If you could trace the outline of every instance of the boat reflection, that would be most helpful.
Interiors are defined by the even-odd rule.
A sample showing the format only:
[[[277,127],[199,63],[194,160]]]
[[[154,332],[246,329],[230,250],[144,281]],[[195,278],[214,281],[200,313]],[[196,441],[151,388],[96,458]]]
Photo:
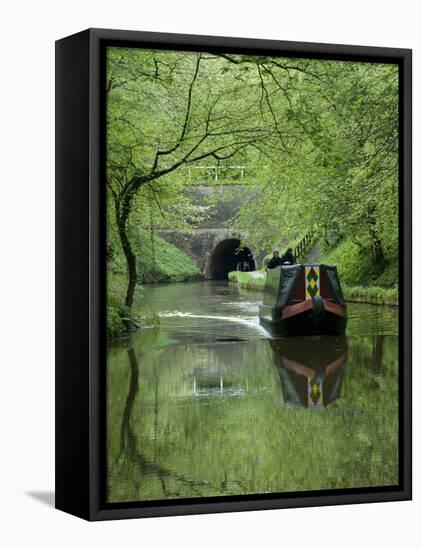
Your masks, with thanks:
[[[284,403],[291,406],[300,406],[308,408],[319,408],[326,407],[340,396],[347,360],[347,338],[343,336],[316,336],[312,337],[295,337],[270,340],[270,344],[273,351],[283,393]]]

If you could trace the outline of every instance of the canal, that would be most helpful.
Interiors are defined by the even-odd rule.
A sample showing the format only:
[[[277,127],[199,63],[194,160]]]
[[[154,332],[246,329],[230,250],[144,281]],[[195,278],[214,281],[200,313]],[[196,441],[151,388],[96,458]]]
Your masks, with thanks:
[[[398,317],[396,308],[349,303],[347,337],[302,337],[273,339],[258,323],[258,308],[262,294],[242,290],[224,281],[205,281],[192,283],[144,286],[138,292],[136,307],[160,312],[161,322],[159,328],[146,328],[136,333],[129,340],[109,346],[107,365],[107,498],[109,502],[121,502],[314,490],[395,485],[398,481]]]

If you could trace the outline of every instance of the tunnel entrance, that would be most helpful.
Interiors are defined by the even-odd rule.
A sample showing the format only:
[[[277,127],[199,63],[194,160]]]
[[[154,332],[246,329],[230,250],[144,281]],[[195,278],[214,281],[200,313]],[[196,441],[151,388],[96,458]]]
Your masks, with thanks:
[[[255,270],[255,260],[249,248],[244,246],[245,247],[239,248],[241,244],[240,240],[235,238],[230,238],[222,241],[214,248],[211,254],[208,272],[210,279],[227,279],[229,271],[237,271],[238,267],[243,271],[251,271]]]

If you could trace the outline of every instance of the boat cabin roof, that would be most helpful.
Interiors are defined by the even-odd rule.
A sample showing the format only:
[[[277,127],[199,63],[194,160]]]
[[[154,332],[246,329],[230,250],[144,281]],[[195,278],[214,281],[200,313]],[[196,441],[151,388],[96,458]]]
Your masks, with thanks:
[[[302,264],[284,265],[276,267],[267,271],[267,277],[264,292],[264,304],[273,307],[284,307],[286,304],[304,301],[313,297],[321,296],[326,299],[330,299],[339,304],[344,304],[344,300],[341,288],[336,266],[322,263],[300,263]]]

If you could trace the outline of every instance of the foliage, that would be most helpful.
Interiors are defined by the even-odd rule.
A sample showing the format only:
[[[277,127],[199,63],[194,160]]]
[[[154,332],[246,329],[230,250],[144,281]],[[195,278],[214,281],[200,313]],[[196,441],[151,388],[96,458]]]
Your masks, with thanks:
[[[397,288],[399,279],[398,269],[399,265],[395,258],[390,263],[386,265],[383,271],[379,274],[378,274],[371,280],[371,284],[377,286],[384,288]]]
[[[141,229],[132,239],[140,252],[138,260],[139,283],[168,282],[175,282],[189,280],[200,276],[200,271],[188,256],[176,247],[157,236],[154,237],[155,243],[153,250],[150,245],[150,237],[147,231]],[[109,249],[109,255],[107,275],[108,296],[107,305],[107,332],[109,340],[118,338],[134,329],[159,324],[159,318],[156,312],[136,309],[136,312],[124,305],[124,297],[126,289],[125,264],[123,255],[119,247]]]
[[[220,57],[197,53],[164,52],[131,48],[110,48],[107,57],[107,181],[109,196],[113,204],[116,228],[127,263],[128,285],[125,302],[128,307],[132,307],[137,277],[136,264],[137,252],[133,248],[129,234],[130,220],[139,192],[146,187],[159,206],[161,185],[167,176],[190,164],[211,159],[215,162],[241,156],[249,146],[278,139],[274,123],[257,122],[260,110],[258,81],[248,78],[249,67],[230,63]]]
[[[159,315],[156,311],[149,309],[137,310],[136,313],[122,303],[122,299],[125,289],[125,278],[118,274],[110,271],[108,277],[108,289],[107,312],[107,338],[109,342],[120,339],[128,335],[132,332],[140,328],[155,327],[160,325],[160,319]]]
[[[252,290],[264,290],[266,279],[266,272],[267,271],[263,270],[258,272],[248,272],[234,271],[229,273],[228,276],[229,281],[237,283],[240,288]]]
[[[356,285],[368,283],[371,278],[371,258],[366,255],[361,253],[358,246],[349,239],[343,239],[334,246],[323,246],[321,252],[321,262],[338,266],[337,267],[340,280],[343,285]]]
[[[148,231],[141,229],[132,232],[132,241],[139,252],[137,261],[138,283],[176,282],[193,279],[200,276],[200,270],[186,254],[175,246],[169,243],[157,235],[153,236],[154,244],[151,246],[151,236]],[[109,262],[109,271],[119,273],[124,276],[125,268],[124,258],[119,248],[117,246],[112,253],[112,258]],[[120,286],[120,291],[124,290]]]
[[[260,193],[255,202],[242,210],[237,218],[238,227],[247,228],[257,248],[269,250],[308,231],[312,227],[317,227],[329,247],[344,239],[352,240],[363,256],[368,258],[372,269],[381,273],[387,263],[397,260],[398,235],[398,173],[397,160],[398,74],[396,66],[314,61],[308,63],[315,77],[311,79],[299,73],[291,74],[290,83],[272,83],[273,104],[283,101],[276,94],[285,96],[292,107],[291,115],[303,130],[301,143],[296,143],[290,156],[268,164],[262,173]]]
[[[140,231],[137,236],[133,241],[139,253],[137,266],[139,282],[143,283],[166,282],[179,282],[193,279],[201,276],[200,270],[186,254],[175,246],[167,242],[163,239],[157,236],[155,238],[154,248],[152,249],[148,235],[145,231]]]
[[[107,339],[110,341],[118,338],[130,331],[131,326],[133,326],[133,320],[127,307],[124,306],[119,299],[109,293],[107,303]]]
[[[393,287],[397,285],[398,277],[398,265],[395,257],[391,259],[389,264],[384,264],[381,271],[378,266],[373,264],[372,257],[368,251],[364,251],[350,238],[341,239],[335,246],[322,246],[321,253],[321,262],[329,264],[333,264],[337,266],[341,282],[346,285],[353,286],[360,285],[366,286]]]
[[[385,305],[398,306],[398,289],[396,288],[387,289],[379,287],[361,287],[363,286],[352,287],[344,286],[342,287],[345,300],[351,302],[369,303],[370,304]]]
[[[195,227],[206,217],[212,205],[201,207],[192,205],[186,187],[192,180],[192,171],[199,166],[203,173],[220,171],[224,179],[233,166],[246,166],[258,191],[240,209],[232,227],[248,232],[248,245],[261,252],[298,239],[312,227],[316,227],[329,250],[344,241],[350,249],[351,262],[344,261],[344,275],[350,284],[356,284],[353,268],[357,256],[363,258],[373,280],[395,283],[398,241],[398,67],[393,64],[363,63],[256,56],[160,51],[112,47],[107,52],[107,184],[108,188],[109,244],[123,252],[128,280],[124,303],[131,308],[143,254],[148,253],[132,240],[139,227],[148,230],[152,249],[157,228]]]
[[[397,287],[391,288],[384,288],[376,286],[349,286],[346,284],[342,284],[342,288],[345,300],[349,302],[356,302],[383,305],[389,305],[394,306],[398,305],[398,291]],[[228,280],[235,283],[242,289],[263,291],[266,280],[265,270],[252,273],[248,272],[242,272],[234,271],[229,273]],[[261,276],[257,276],[253,273],[261,273]]]
[[[160,316],[156,311],[150,310],[143,310],[135,315],[130,309],[125,306],[114,296],[110,294],[107,306],[107,338],[109,342],[111,341],[120,339],[136,329],[143,328],[156,327],[160,325]]]

